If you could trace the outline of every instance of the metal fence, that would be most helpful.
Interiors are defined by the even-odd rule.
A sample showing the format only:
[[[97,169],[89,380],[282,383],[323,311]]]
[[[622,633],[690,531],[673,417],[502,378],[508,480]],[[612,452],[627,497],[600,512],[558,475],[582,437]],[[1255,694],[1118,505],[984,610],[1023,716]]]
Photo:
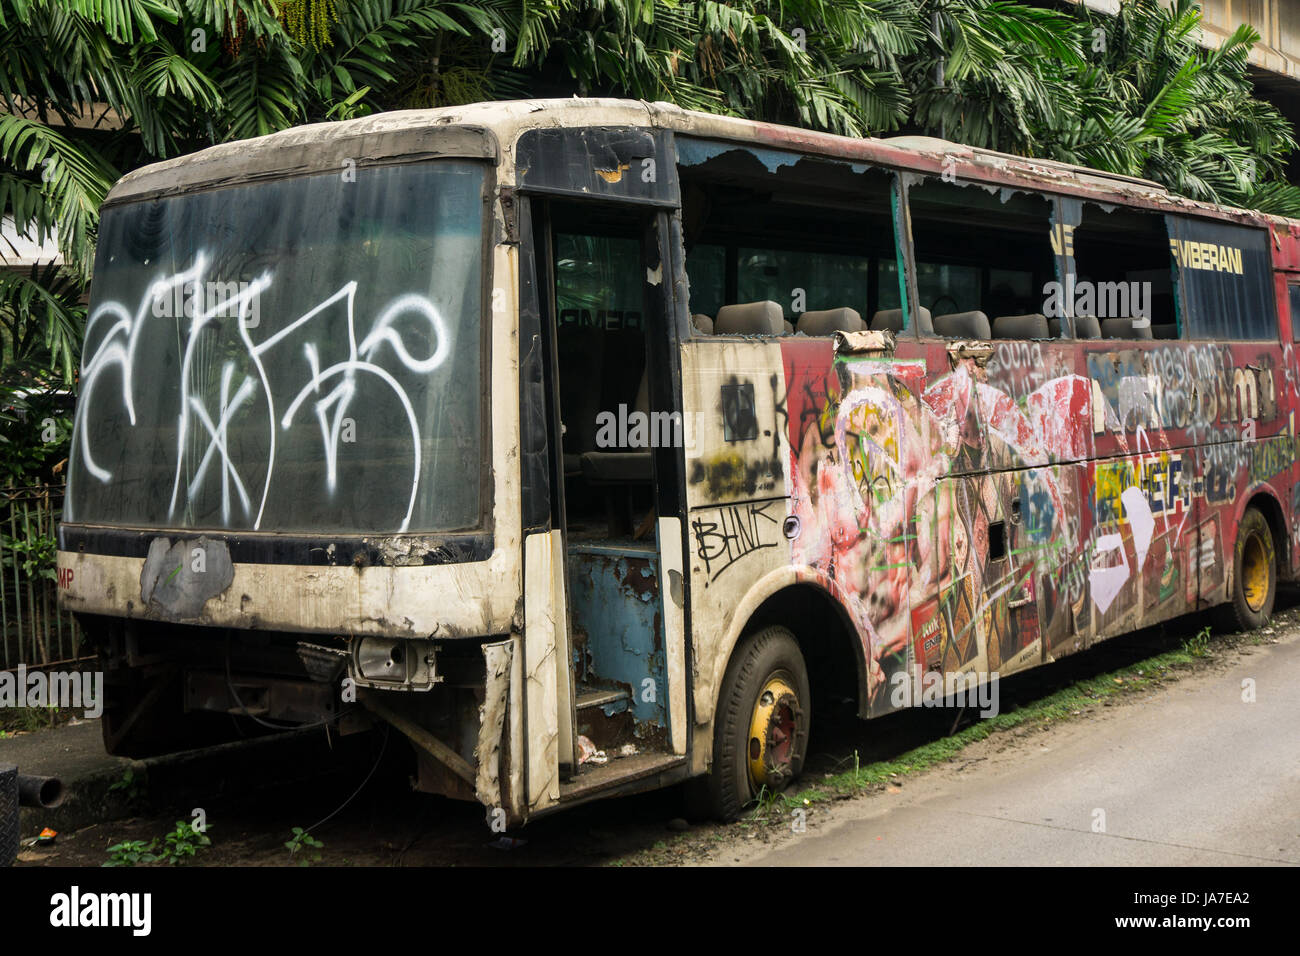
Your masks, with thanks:
[[[63,502],[64,488],[61,484],[0,488],[0,643],[4,647],[0,668],[9,669],[21,663],[41,667],[73,662],[88,656],[80,631],[71,615],[58,609],[55,564],[57,549],[55,533]]]

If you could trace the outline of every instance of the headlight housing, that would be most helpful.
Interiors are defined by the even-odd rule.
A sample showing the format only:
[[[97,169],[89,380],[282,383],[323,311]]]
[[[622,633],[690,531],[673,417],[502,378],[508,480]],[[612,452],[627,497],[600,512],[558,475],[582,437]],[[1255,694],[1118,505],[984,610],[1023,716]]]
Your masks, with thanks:
[[[427,691],[443,679],[436,669],[436,648],[434,642],[428,640],[375,637],[364,637],[354,640],[349,666],[349,675],[357,685],[387,689]]]

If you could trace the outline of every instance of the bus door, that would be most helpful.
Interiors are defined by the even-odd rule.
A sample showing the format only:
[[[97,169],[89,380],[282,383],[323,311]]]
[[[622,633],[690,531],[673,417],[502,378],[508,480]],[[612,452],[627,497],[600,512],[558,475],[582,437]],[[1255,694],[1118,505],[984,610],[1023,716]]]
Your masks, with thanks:
[[[532,570],[526,544],[525,579],[538,569],[555,582],[550,621],[556,634],[557,768],[559,796],[644,775],[685,758],[687,740],[682,533],[677,489],[681,483],[682,417],[670,370],[674,350],[670,283],[659,257],[669,223],[665,214],[609,201],[563,201],[530,197],[522,209],[523,280],[535,274],[544,369],[533,390],[545,405],[546,482],[550,490],[549,535]],[[530,748],[539,742],[529,727]],[[548,759],[537,770],[546,778]],[[521,300],[521,328],[527,317]]]

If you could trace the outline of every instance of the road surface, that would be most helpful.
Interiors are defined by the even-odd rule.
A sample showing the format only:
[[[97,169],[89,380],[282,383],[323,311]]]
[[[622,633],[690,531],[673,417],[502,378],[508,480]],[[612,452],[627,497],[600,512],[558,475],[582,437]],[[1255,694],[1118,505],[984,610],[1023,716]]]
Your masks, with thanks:
[[[768,866],[829,865],[1198,865],[1221,866],[1300,865],[1300,638],[1293,630],[1275,643],[1248,649],[1224,666],[1186,679],[1126,706],[1107,709],[1098,719],[1063,723],[1021,745],[1007,748],[997,734],[968,751],[970,761],[961,772],[928,773],[884,794],[837,805],[825,822],[768,846],[720,856],[716,863]],[[1254,703],[1243,702],[1244,681],[1254,681]]]

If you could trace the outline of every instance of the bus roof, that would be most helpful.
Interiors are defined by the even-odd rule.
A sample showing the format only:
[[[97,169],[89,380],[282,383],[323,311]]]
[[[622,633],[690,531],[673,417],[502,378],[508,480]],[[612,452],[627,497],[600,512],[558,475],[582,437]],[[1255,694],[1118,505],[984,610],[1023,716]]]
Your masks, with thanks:
[[[1287,224],[1300,234],[1300,223],[1258,212],[1171,196],[1163,186],[1152,181],[1055,161],[1007,154],[923,136],[854,138],[788,126],[685,110],[672,104],[625,99],[573,98],[489,102],[435,109],[386,112],[351,120],[304,125],[256,138],[222,144],[135,170],[122,178],[109,193],[104,204],[311,172],[334,171],[349,159],[359,165],[415,158],[458,157],[498,161],[503,149],[509,151],[520,134],[533,128],[622,126],[658,128],[696,137],[846,160],[935,176],[949,170],[962,180],[1192,214],[1259,225]]]

